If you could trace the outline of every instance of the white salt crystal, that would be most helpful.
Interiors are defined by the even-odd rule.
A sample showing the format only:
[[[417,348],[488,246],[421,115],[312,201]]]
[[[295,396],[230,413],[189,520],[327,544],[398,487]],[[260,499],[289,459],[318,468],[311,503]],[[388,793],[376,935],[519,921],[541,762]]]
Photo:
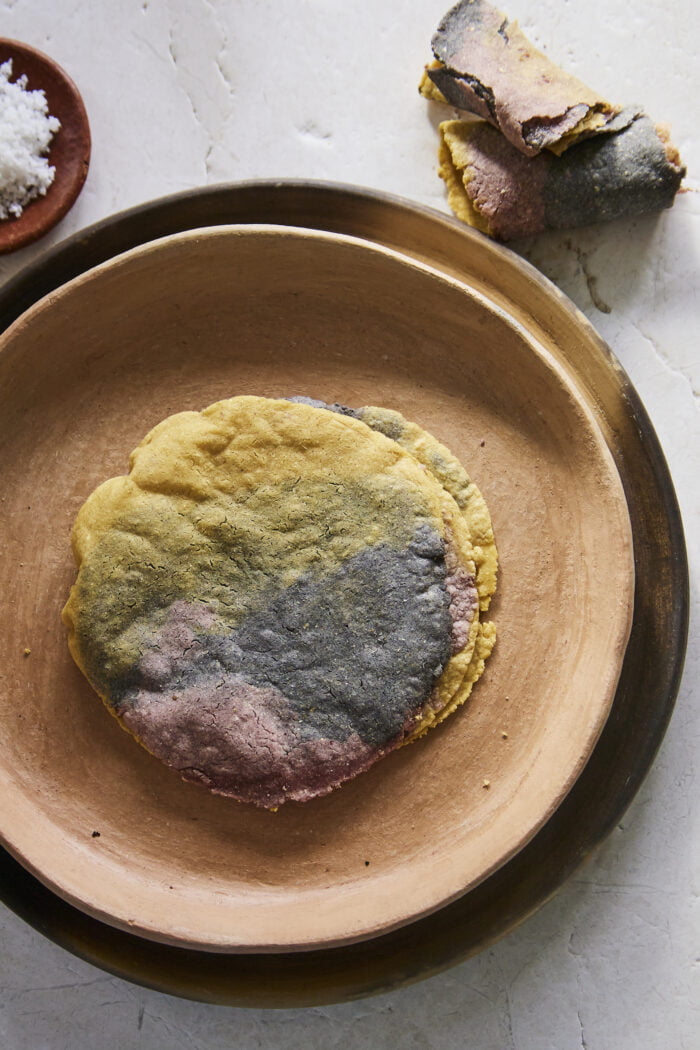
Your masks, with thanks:
[[[13,82],[9,81],[12,74],[12,59],[0,64],[0,220],[19,217],[27,204],[40,195],[45,195],[54,178],[55,168],[50,166],[45,156],[54,133],[60,129],[60,122],[49,114],[44,90],[27,90],[27,78],[25,74]]]

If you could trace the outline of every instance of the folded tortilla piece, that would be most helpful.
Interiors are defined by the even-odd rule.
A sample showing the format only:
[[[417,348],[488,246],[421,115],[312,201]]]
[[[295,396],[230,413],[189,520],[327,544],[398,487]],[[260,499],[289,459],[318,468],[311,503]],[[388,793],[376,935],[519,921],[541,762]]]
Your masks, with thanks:
[[[619,110],[576,78],[565,72],[534,47],[524,35],[516,22],[510,22],[504,14],[483,0],[461,0],[441,21],[431,43],[436,61],[427,67],[420,88],[422,94],[429,99],[443,101],[482,118],[497,127],[522,154],[533,156],[546,149],[559,154],[582,139],[602,131]]]
[[[552,229],[566,229],[670,208],[686,171],[664,125],[656,125],[645,115],[632,108],[617,115],[612,133],[581,142],[559,157],[547,152],[527,159],[491,125],[482,121],[447,120],[440,125],[439,173],[447,187],[449,205],[457,217],[498,240],[506,241]]]

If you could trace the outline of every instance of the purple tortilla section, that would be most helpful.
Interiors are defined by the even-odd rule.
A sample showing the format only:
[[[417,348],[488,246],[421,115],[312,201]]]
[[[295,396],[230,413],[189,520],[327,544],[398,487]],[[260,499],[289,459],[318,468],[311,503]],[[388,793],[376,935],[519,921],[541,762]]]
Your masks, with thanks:
[[[272,808],[287,800],[304,801],[329,792],[338,785],[368,768],[378,757],[374,746],[363,742],[356,733],[342,741],[319,738],[301,740],[295,731],[295,713],[288,699],[273,687],[263,688],[250,685],[234,675],[226,675],[213,687],[208,683],[186,687],[176,694],[165,697],[160,693],[141,690],[135,698],[135,705],[122,715],[123,722],[145,747],[187,779],[200,782],[216,793],[234,796],[240,800]]]

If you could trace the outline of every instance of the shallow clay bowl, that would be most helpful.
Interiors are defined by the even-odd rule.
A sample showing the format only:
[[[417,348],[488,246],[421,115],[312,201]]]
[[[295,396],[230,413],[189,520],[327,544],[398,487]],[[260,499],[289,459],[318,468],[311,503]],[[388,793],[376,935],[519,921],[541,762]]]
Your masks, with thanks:
[[[91,150],[91,138],[88,119],[84,104],[76,85],[60,66],[45,54],[25,44],[0,37],[0,64],[13,59],[12,82],[27,74],[27,90],[44,90],[49,114],[58,118],[62,127],[53,136],[47,156],[49,164],[55,167],[54,179],[45,196],[40,196],[25,207],[18,219],[0,220],[0,254],[6,254],[22,248],[43,236],[62,219],[77,199],[87,176]]]
[[[468,891],[521,849],[554,811],[583,768],[609,712],[628,636],[633,596],[632,544],[626,502],[610,453],[590,410],[548,348],[491,301],[468,286],[399,253],[343,235],[248,225],[177,234],[124,254],[67,284],[24,314],[0,339],[0,478],[6,542],[0,578],[5,667],[0,683],[1,838],[8,849],[54,891],[105,922],[169,943],[220,951],[275,951],[338,945],[380,934],[429,913]],[[78,508],[102,479],[126,471],[129,452],[153,425],[169,414],[243,393],[276,396],[300,394],[356,406],[374,404],[394,407],[433,433],[459,456],[486,495],[502,559],[499,590],[491,611],[499,632],[496,649],[468,704],[420,742],[395,753],[328,797],[267,813],[227,800],[184,782],[135,743],[109,714],[70,659],[59,614],[75,575],[68,536]]]

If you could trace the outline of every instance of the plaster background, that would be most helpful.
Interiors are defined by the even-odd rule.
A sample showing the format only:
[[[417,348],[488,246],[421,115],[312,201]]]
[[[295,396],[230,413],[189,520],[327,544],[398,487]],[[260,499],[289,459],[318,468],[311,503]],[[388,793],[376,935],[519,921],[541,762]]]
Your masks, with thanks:
[[[89,1050],[109,1044],[123,1050],[191,1050],[364,1047],[410,1050],[693,1050],[700,1025],[700,824],[698,755],[700,740],[698,595],[694,581],[690,646],[676,711],[654,766],[629,810],[605,844],[548,905],[504,940],[451,971],[402,991],[346,1005],[282,1012],[210,1007],[151,992],[104,974],[47,941],[4,908],[0,908],[0,1044],[8,1050]],[[442,184],[436,175],[437,118],[415,89],[446,0],[51,0],[8,0],[0,5],[0,32],[46,51],[70,73],[83,94],[93,130],[93,156],[87,183],[73,211],[42,241],[0,261],[0,281],[8,278],[51,244],[118,210],[175,191],[217,182],[262,177],[328,179],[395,193],[447,212]],[[700,160],[694,100],[700,89],[695,2],[647,0],[632,7],[624,0],[509,0],[507,11],[551,57],[617,102],[640,102],[655,119],[669,122],[689,172],[684,192],[669,213],[523,241],[514,246],[567,293],[609,342],[644,400],[665,451],[682,505],[693,581],[700,559],[700,341],[699,336]]]

